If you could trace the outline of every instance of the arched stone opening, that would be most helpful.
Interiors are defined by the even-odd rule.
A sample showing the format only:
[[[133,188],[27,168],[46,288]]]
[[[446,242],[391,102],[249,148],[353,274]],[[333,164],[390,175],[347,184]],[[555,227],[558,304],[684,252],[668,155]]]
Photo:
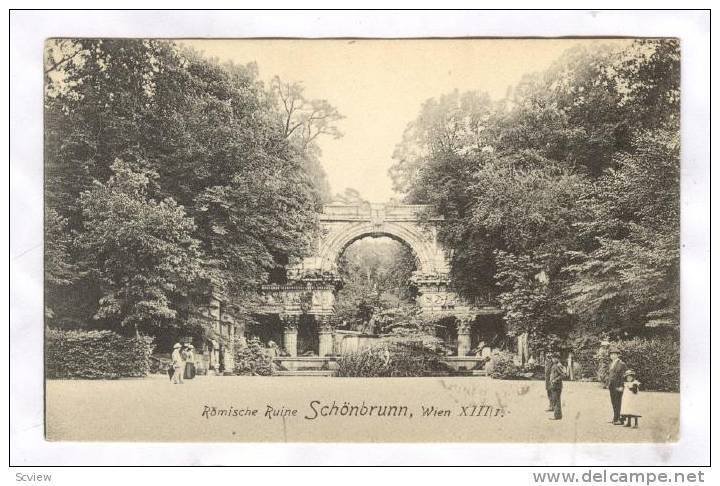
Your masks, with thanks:
[[[414,251],[404,240],[385,234],[364,235],[349,241],[337,255],[337,272],[343,283],[343,287],[336,293],[334,312],[336,327],[343,330],[374,334],[382,331],[382,326],[378,327],[378,322],[383,322],[383,315],[415,304],[416,293],[411,281],[418,267],[418,258]]]
[[[337,324],[335,317],[336,295],[343,282],[338,273],[338,260],[348,247],[358,240],[369,237],[388,237],[409,247],[416,258],[416,270],[410,279],[416,292],[415,303],[427,314],[437,318],[456,317],[456,331],[448,335],[457,340],[458,359],[462,359],[472,350],[473,340],[468,322],[479,315],[497,314],[497,309],[488,302],[467,302],[453,291],[449,278],[449,263],[447,255],[437,240],[437,232],[427,207],[409,205],[331,204],[325,206],[319,215],[320,233],[313,252],[302,260],[291,262],[287,269],[287,281],[282,284],[263,285],[262,294],[264,313],[276,313],[283,325],[283,344],[291,356],[297,356],[299,327],[306,316],[312,316],[317,334],[317,344],[314,336],[299,336],[310,343],[320,357],[339,352],[333,338]]]
[[[331,228],[328,235],[321,241],[317,253],[320,260],[320,269],[325,272],[337,271],[337,260],[347,247],[356,241],[368,237],[387,237],[406,245],[414,254],[417,260],[417,268],[420,273],[435,273],[447,270],[445,256],[435,243],[433,234],[423,234],[421,228],[414,225],[389,222],[379,225],[367,222],[344,225],[338,228]]]
[[[416,269],[420,268],[421,264],[417,252],[410,243],[395,234],[379,232],[360,234],[347,241],[340,249],[335,258],[335,267],[336,269],[340,259],[345,253],[347,249],[356,243],[366,239],[371,239],[388,238],[402,245],[410,251],[414,255]]]

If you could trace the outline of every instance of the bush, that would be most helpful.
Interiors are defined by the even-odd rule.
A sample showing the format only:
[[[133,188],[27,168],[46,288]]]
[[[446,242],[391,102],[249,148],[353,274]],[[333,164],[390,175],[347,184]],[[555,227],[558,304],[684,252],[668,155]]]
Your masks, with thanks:
[[[255,375],[268,376],[274,373],[272,359],[266,351],[259,338],[253,337],[248,340],[245,347],[239,342],[235,342],[235,364],[234,373],[238,375]]]
[[[606,350],[598,346],[594,349],[583,349],[573,352],[574,375],[576,380],[581,381],[597,381],[604,382],[607,367],[602,364],[609,359]]]
[[[485,368],[491,378],[498,379],[504,379],[508,380],[519,379],[544,379],[544,365],[536,363],[528,363],[523,366],[518,366],[515,362],[515,354],[509,351],[502,351],[491,356]]]
[[[93,331],[46,329],[45,361],[47,378],[117,379],[123,377],[144,377],[150,372],[150,357],[153,349],[152,338],[144,336],[138,338],[123,337],[109,330]]]
[[[678,340],[673,337],[660,337],[656,338],[636,338],[616,344],[621,352],[621,356],[628,368],[636,372],[637,380],[641,382],[643,390],[662,391],[670,391],[675,392],[679,391],[680,381],[680,348]],[[598,377],[604,383],[606,382],[609,359],[602,359]]]
[[[607,368],[602,366],[605,361],[610,362],[605,348],[601,348],[601,338],[596,335],[583,335],[573,339],[568,350],[573,352],[574,373],[575,379],[581,381],[598,381],[604,383]]]
[[[611,361],[608,351],[607,347],[603,347],[598,349],[593,356],[591,363],[595,368],[596,377],[597,381],[601,383],[605,387],[607,386],[607,382],[609,373],[609,365]]]
[[[521,368],[516,365],[514,361],[514,354],[508,351],[502,351],[493,355],[492,355],[488,364],[488,370],[491,377],[495,379],[516,379],[520,377]]]
[[[337,362],[338,364],[338,370],[335,376],[346,377],[373,377],[388,376],[388,368],[384,354],[384,349],[380,348],[369,348],[341,355]]]
[[[636,338],[626,341],[622,341],[616,344],[620,351],[623,360],[629,368],[636,372],[638,380],[642,382],[643,389],[658,391],[679,391],[680,365],[680,352],[678,339],[671,336],[657,337]],[[581,379],[592,377],[605,386],[607,382],[610,359],[607,347],[602,347],[593,351],[586,349],[575,355],[576,362],[581,365]]]
[[[395,342],[385,347],[376,347],[342,355],[338,360],[338,369],[337,376],[350,377],[419,377],[449,371],[438,353],[419,342]]]
[[[426,375],[449,371],[447,367],[441,360],[441,356],[434,350],[425,345],[421,342],[401,342],[393,344],[390,348],[389,376],[400,377],[427,376]]]

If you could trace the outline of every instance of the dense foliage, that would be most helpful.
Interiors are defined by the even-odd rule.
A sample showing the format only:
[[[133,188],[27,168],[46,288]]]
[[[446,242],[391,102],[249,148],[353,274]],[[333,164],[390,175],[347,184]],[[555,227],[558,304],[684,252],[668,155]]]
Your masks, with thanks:
[[[487,365],[486,369],[491,377],[495,379],[514,379],[518,377],[521,370],[519,366],[515,364],[515,354],[507,351],[502,351],[493,355]]]
[[[354,352],[343,353],[338,359],[338,369],[335,376],[344,377],[377,377],[388,376],[388,363],[383,349],[378,347],[373,348],[367,348]]]
[[[111,331],[93,331],[46,329],[45,338],[46,378],[79,379],[114,379],[124,377],[144,377],[150,372],[150,357],[153,350],[152,339],[146,336],[134,337],[123,337]]]
[[[409,281],[412,274],[416,267],[415,258],[411,250],[404,245],[388,238],[364,238],[348,246],[339,259],[338,270],[344,282],[343,288],[338,292],[335,310],[337,319],[346,329],[364,330],[368,332],[381,332],[382,314],[412,303],[413,297]]]
[[[528,332],[532,349],[539,350],[558,338],[569,348],[577,331],[625,338],[640,335],[653,326],[679,326],[679,45],[674,39],[615,42],[608,46],[571,49],[546,71],[525,77],[504,100],[495,102],[481,92],[451,93],[426,102],[398,145],[391,174],[396,189],[405,194],[406,203],[430,203],[443,218],[438,237],[452,251],[451,274],[455,286],[469,298],[494,299],[502,309],[510,336]]]
[[[366,348],[356,352],[343,354],[338,360],[338,367],[337,376],[348,377],[412,377],[429,376],[435,374],[446,374],[448,370],[441,357],[436,351],[420,342],[404,341],[390,341],[384,346]]]
[[[239,342],[235,342],[235,366],[234,373],[240,375],[256,375],[265,376],[272,375],[274,371],[272,360],[258,338],[250,338],[244,346]]]
[[[641,382],[641,390],[654,391],[663,391],[680,392],[680,345],[678,339],[672,335],[660,338],[636,338],[618,343],[622,358],[628,368],[636,372],[636,379]],[[607,371],[610,359],[602,359],[597,378],[604,383],[607,376]]]
[[[511,380],[518,379],[544,379],[544,366],[537,363],[527,363],[523,365],[518,365],[515,361],[517,357],[514,353],[505,350],[493,354],[485,366],[485,369],[492,378],[497,379]]]
[[[46,314],[50,325],[72,327],[93,325],[122,333],[143,332],[154,334],[171,327],[178,336],[191,331],[193,306],[206,303],[210,291],[243,300],[240,309],[250,312],[253,300],[248,297],[260,283],[283,278],[282,268],[290,259],[303,257],[315,235],[317,206],[327,195],[325,176],[317,161],[316,139],[320,136],[341,136],[333,124],[341,117],[325,100],[306,100],[299,86],[277,80],[268,87],[259,82],[256,65],[219,64],[173,42],[156,40],[110,39],[48,40],[46,58]],[[284,105],[290,98],[294,107],[289,114]]]
[[[450,351],[442,338],[438,336],[438,329],[441,321],[437,318],[423,313],[422,309],[415,305],[406,305],[398,307],[385,309],[376,314],[377,331],[392,342],[403,343],[421,344],[434,352],[446,355]],[[454,319],[451,325],[455,326]]]
[[[598,381],[605,384],[606,377],[607,365],[610,360],[607,347],[602,345],[602,340],[597,336],[585,334],[570,341],[569,346],[564,351],[572,353],[573,360],[573,369],[574,379],[585,381]],[[566,352],[561,354],[565,356]],[[559,349],[558,345],[555,349]]]
[[[449,369],[442,360],[442,356],[438,353],[436,348],[426,345],[422,342],[414,341],[395,341],[390,348],[390,370],[388,376],[399,377],[426,376],[439,373],[443,374],[447,373]]]

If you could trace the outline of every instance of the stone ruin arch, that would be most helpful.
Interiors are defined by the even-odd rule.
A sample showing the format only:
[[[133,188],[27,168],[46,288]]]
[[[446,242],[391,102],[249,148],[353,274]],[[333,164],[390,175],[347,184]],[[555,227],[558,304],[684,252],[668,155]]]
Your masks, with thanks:
[[[415,255],[418,266],[417,271],[424,274],[447,274],[449,270],[448,261],[445,253],[438,243],[436,231],[433,227],[423,227],[420,222],[423,213],[429,209],[425,206],[415,205],[335,205],[326,205],[320,219],[323,234],[318,243],[316,254],[303,262],[303,266],[315,267],[323,271],[336,271],[337,260],[347,247],[357,240],[367,237],[387,236],[407,245]]]
[[[338,258],[351,243],[365,237],[387,236],[406,244],[416,256],[417,269],[412,278],[412,283],[417,289],[416,302],[423,313],[437,317],[456,317],[458,324],[458,356],[465,356],[470,349],[470,323],[483,314],[495,314],[499,311],[487,301],[469,303],[453,291],[449,276],[449,261],[447,253],[438,242],[436,229],[432,223],[440,220],[425,217],[431,207],[420,205],[383,204],[334,204],[325,205],[319,216],[321,231],[312,254],[301,261],[291,263],[287,269],[288,281],[284,284],[267,284],[261,288],[262,313],[279,315],[284,326],[283,343],[285,348],[293,357],[297,352],[297,330],[301,315],[312,315],[318,323],[320,357],[332,354],[335,328],[334,315],[335,296],[342,283],[337,271]]]

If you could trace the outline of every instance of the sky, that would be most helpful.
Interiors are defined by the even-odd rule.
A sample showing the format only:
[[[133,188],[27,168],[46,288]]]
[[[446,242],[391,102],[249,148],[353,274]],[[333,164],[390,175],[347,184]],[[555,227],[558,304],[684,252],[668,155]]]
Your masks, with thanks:
[[[523,40],[503,39],[339,40],[213,40],[183,40],[209,57],[241,63],[257,62],[261,80],[268,82],[276,74],[286,81],[302,81],[307,98],[327,99],[345,118],[337,124],[344,136],[336,141],[328,137],[319,140],[322,163],[327,173],[333,194],[342,192],[349,187],[358,190],[364,198],[373,202],[384,202],[397,195],[393,192],[388,170],[393,163],[392,155],[408,123],[416,118],[423,102],[454,90],[465,91],[475,90],[487,92],[493,99],[501,99],[525,74],[544,70],[566,50],[578,44],[589,43],[598,44],[597,40],[561,39],[537,39]]]

